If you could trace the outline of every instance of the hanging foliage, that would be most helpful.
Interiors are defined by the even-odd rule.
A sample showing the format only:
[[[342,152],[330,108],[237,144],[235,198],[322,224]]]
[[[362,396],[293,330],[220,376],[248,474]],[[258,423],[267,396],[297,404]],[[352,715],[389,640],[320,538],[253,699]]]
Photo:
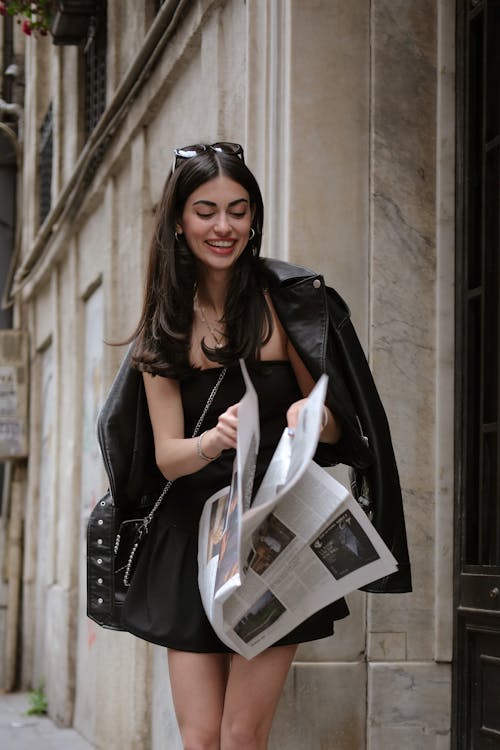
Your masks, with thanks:
[[[6,0],[0,2],[0,14],[5,16],[10,15],[14,17],[21,26],[23,33],[30,37],[34,33],[46,36],[49,32],[51,21],[55,11],[56,4],[55,0]]]

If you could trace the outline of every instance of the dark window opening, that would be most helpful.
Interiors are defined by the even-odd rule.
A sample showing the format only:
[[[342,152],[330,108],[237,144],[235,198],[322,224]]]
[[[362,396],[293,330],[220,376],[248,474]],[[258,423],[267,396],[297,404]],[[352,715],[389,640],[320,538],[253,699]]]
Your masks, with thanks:
[[[500,55],[498,41],[500,26],[500,0],[472,0],[465,11],[464,80],[464,148],[463,158],[464,180],[464,224],[462,258],[458,260],[462,268],[461,294],[463,349],[463,418],[464,432],[462,444],[463,481],[463,563],[467,566],[500,566],[500,441],[499,437],[500,329],[500,218]]]
[[[13,102],[13,89],[14,77],[6,73],[6,72],[14,61],[13,34],[13,18],[8,15],[3,18],[3,66],[2,89],[2,98],[7,102]]]
[[[85,138],[87,139],[100,119],[106,107],[106,75],[107,69],[106,65],[107,43],[107,4],[105,0],[101,0],[97,4],[97,14],[92,20],[88,39],[84,49],[84,75],[85,103],[84,107],[85,117],[84,127],[85,131]]]
[[[41,226],[50,211],[51,205],[52,162],[53,154],[53,121],[52,102],[43,121],[40,131],[39,154],[39,220]]]

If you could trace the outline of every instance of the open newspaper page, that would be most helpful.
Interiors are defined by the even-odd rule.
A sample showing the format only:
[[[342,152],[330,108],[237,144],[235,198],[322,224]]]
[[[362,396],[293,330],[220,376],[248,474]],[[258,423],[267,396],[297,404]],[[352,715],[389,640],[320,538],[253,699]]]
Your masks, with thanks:
[[[214,494],[206,503],[200,520],[199,549],[199,588],[203,604],[208,617],[217,633],[223,627],[222,618],[222,603],[242,584],[241,526],[242,516],[250,507],[260,436],[258,402],[257,395],[250,379],[244,361],[241,366],[246,388],[245,396],[240,401],[238,411],[238,447],[233,466],[231,485]]]
[[[223,533],[238,534],[232,546],[232,575],[224,585],[218,567],[227,570],[226,563],[210,540],[215,528],[221,501],[225,520],[231,497],[244,491],[237,481],[245,465],[254,467],[258,443],[258,413],[255,392],[244,368],[247,392],[240,405],[238,429],[238,448],[232,485],[208,500],[200,522],[199,577],[200,590],[207,615],[221,640],[246,658],[251,658],[281,638],[316,611],[348,593],[395,571],[397,567],[396,561],[347,489],[312,461],[320,433],[327,378],[322,375],[303,407],[294,436],[284,432],[251,507],[241,501],[239,514],[231,532],[227,521]]]

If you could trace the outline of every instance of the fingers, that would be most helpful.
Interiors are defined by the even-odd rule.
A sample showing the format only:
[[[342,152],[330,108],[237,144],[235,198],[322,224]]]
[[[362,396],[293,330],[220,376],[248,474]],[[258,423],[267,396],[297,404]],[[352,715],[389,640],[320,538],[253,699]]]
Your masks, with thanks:
[[[220,454],[222,450],[236,448],[237,442],[238,408],[238,404],[234,404],[219,416],[218,421],[216,426],[204,432],[203,439],[203,449],[206,455],[213,456]]]
[[[289,408],[286,415],[288,428],[288,432],[291,436],[294,434],[298,423],[300,412],[303,406],[307,399],[301,399],[293,403]]]
[[[217,438],[220,441],[221,449],[236,448],[237,440],[238,412],[238,404],[234,404],[219,416],[217,426],[215,427]]]

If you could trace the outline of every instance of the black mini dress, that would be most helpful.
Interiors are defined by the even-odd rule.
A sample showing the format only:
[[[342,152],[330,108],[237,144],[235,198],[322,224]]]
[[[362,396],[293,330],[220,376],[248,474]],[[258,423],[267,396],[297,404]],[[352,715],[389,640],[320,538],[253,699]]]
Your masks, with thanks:
[[[196,473],[176,479],[156,515],[144,545],[124,603],[122,621],[126,630],[150,642],[179,650],[200,653],[214,653],[231,651],[216,635],[205,614],[198,588],[198,524],[205,501],[215,492],[230,484],[234,457],[234,450],[226,450],[219,459],[208,464]],[[255,476],[254,495],[258,489],[270,460],[286,425],[286,412],[290,404],[302,397],[292,368],[288,361],[261,361],[249,368],[249,373],[258,396],[260,420],[260,445]],[[190,437],[222,369],[216,368],[193,370],[192,374],[181,382],[186,437]],[[343,598],[314,614],[274,645],[294,644],[318,639],[333,635],[333,621],[347,616],[350,612]],[[239,366],[229,367],[201,428],[201,432],[216,425],[219,414],[242,398],[245,389]]]

